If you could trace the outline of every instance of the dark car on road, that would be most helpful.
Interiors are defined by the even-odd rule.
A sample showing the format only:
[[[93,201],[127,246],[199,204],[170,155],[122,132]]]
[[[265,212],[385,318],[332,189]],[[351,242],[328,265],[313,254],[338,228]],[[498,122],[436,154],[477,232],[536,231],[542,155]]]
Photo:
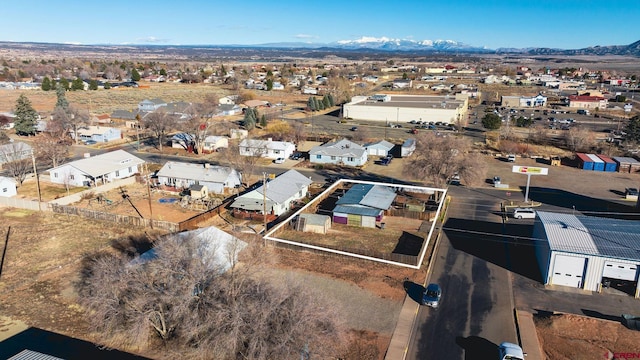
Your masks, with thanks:
[[[422,305],[431,306],[429,307],[437,308],[440,302],[442,294],[442,288],[437,284],[431,282],[426,288],[423,294],[422,301]]]

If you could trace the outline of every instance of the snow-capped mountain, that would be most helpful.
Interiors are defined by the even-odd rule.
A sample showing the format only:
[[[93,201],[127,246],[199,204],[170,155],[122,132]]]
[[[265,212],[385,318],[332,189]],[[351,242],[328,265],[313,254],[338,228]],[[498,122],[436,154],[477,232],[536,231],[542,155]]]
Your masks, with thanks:
[[[363,37],[353,40],[341,40],[334,43],[327,44],[327,46],[348,49],[372,49],[394,51],[414,51],[418,50],[431,51],[451,51],[462,50],[471,52],[476,51],[488,51],[486,48],[470,46],[463,43],[451,40],[424,40],[400,39],[396,39],[384,37],[377,38],[373,37]]]

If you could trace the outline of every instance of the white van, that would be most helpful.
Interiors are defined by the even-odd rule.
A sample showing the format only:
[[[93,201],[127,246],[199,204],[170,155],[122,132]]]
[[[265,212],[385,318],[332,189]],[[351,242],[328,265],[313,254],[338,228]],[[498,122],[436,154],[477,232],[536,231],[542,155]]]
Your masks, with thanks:
[[[533,209],[529,208],[517,208],[514,210],[513,217],[516,219],[534,219],[536,215],[535,211]]]

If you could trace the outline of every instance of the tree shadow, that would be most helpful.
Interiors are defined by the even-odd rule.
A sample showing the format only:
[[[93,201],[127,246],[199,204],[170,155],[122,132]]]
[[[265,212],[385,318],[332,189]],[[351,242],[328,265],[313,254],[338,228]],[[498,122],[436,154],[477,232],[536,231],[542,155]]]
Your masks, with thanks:
[[[154,247],[154,242],[146,235],[130,236],[126,237],[128,238],[116,239],[111,242],[111,247],[121,253],[127,256],[132,258],[141,254],[149,250]]]
[[[422,248],[424,240],[422,237],[414,235],[405,231],[403,231],[392,253],[399,254],[407,255],[418,256]]]
[[[124,360],[142,360],[147,358],[117,350],[105,348],[93,343],[45,330],[32,327],[9,338],[3,341],[0,347],[0,359],[7,359],[25,350],[29,350],[69,360],[80,359],[111,360],[121,359]]]
[[[408,296],[418,304],[422,304],[422,299],[425,288],[424,286],[420,285],[406,279],[403,283],[403,287]]]
[[[458,336],[456,339],[456,344],[464,349],[465,356],[465,360],[493,360],[498,358],[499,354],[499,349],[497,345],[490,341],[481,337],[475,336],[464,337]]]

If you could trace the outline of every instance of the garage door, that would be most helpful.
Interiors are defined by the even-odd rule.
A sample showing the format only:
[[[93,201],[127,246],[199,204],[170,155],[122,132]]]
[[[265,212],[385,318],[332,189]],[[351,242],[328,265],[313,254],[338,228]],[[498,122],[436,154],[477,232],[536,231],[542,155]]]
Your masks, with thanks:
[[[551,283],[555,285],[560,285],[573,287],[577,288],[582,287],[583,281],[583,276],[585,267],[586,259],[581,257],[576,257],[561,255],[556,255],[553,270]]]
[[[603,277],[615,279],[634,281],[636,280],[637,266],[632,264],[622,263],[611,261],[605,261],[604,266]]]

